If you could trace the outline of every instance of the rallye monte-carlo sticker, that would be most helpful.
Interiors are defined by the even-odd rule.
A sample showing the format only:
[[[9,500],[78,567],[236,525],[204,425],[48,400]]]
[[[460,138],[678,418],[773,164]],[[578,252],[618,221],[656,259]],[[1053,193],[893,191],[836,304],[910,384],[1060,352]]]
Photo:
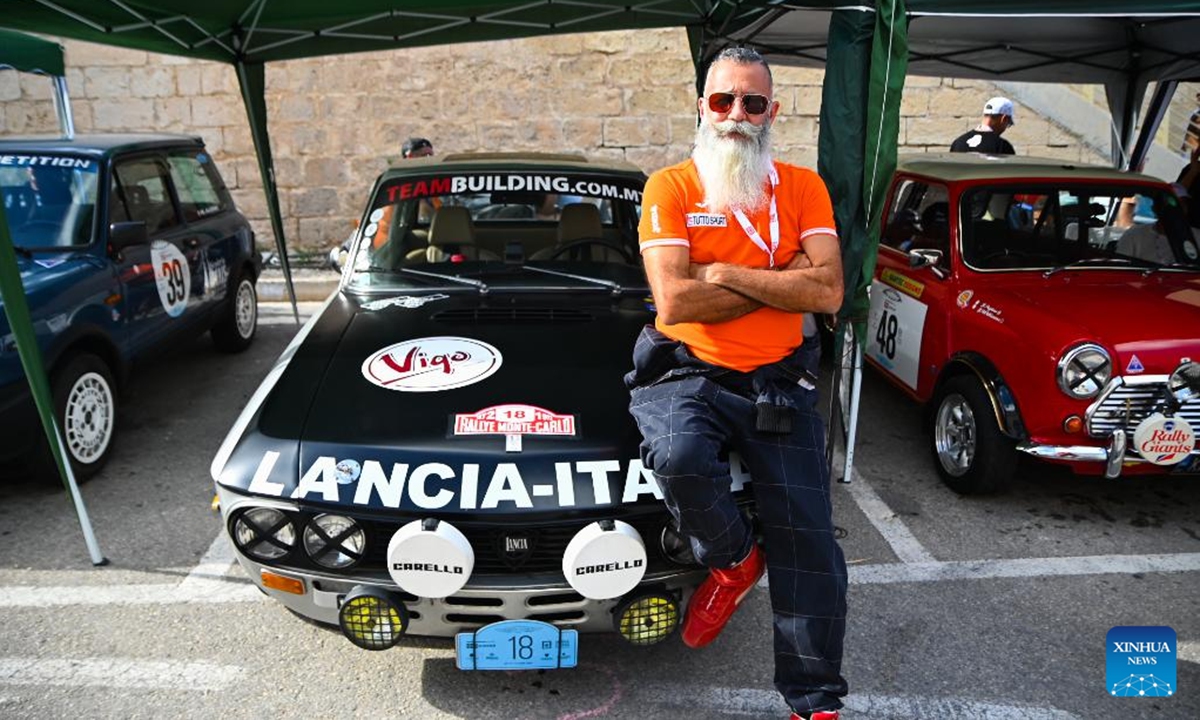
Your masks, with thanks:
[[[868,340],[866,344],[867,355],[915,391],[918,383],[918,366],[924,322],[928,306],[908,294],[902,293],[895,288],[876,280],[871,287],[871,304],[868,321]]]
[[[571,415],[560,415],[540,407],[518,404],[506,404],[485,408],[474,413],[455,414],[453,435],[506,435],[506,452],[520,452],[522,447],[521,436],[526,435],[575,436],[575,417]]]
[[[494,346],[478,340],[460,337],[438,336],[404,341],[380,349],[366,359],[362,366],[362,374],[370,382],[382,388],[403,392],[433,392],[463,387],[483,380],[495,373],[502,365],[502,354]]]
[[[280,461],[281,453],[270,449],[263,454],[244,489],[251,494],[296,500],[402,510],[495,510],[499,512],[528,509],[538,506],[573,507],[606,506],[636,503],[646,498],[663,499],[655,477],[636,457],[624,463],[615,459],[517,463],[511,462],[387,462],[364,456],[350,458],[321,455],[303,469],[297,481],[295,465]],[[749,470],[737,454],[731,453],[729,463],[733,491],[741,491],[750,480]],[[219,480],[224,486],[239,487],[246,483],[238,473]]]

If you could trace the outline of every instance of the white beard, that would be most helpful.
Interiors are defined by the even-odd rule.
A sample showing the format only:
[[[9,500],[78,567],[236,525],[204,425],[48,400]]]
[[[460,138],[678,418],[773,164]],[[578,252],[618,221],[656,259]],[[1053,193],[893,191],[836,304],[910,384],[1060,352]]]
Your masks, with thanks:
[[[773,166],[770,154],[770,135],[769,122],[757,127],[747,121],[740,122],[728,121],[713,123],[702,121],[697,130],[692,156],[704,189],[707,209],[711,212],[723,212],[738,209],[751,212],[762,207],[768,198],[765,186]]]

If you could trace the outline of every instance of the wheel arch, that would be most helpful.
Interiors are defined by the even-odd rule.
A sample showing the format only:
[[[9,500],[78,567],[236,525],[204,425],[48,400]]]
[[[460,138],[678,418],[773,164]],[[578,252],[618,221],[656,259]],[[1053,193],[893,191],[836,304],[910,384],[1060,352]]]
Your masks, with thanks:
[[[124,387],[128,378],[128,366],[115,344],[101,332],[84,330],[63,339],[51,358],[47,358],[49,374],[52,375],[78,354],[89,353],[97,356],[109,367],[119,391]]]
[[[988,396],[999,428],[1005,435],[1015,440],[1025,440],[1028,436],[1015,395],[999,371],[989,359],[977,352],[966,351],[958,353],[951,357],[939,374],[935,387],[934,395],[936,399],[938,389],[952,378],[965,375],[974,376],[980,381]],[[926,412],[933,413],[934,409],[931,403]]]

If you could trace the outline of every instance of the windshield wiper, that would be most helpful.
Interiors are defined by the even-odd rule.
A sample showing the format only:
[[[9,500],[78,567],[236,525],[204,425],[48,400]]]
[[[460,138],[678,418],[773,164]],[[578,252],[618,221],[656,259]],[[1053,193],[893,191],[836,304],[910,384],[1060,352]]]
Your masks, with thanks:
[[[1048,270],[1043,273],[1043,277],[1047,278],[1064,270],[1077,267],[1085,267],[1098,264],[1117,263],[1127,265],[1138,265],[1145,266],[1149,264],[1148,261],[1123,257],[1097,257],[1081,259],[1064,265],[1057,266]]]
[[[522,269],[551,275],[593,283],[610,288],[614,296],[619,296],[624,292],[624,288],[618,283],[614,281],[588,276],[580,275],[525,265],[522,265]]]
[[[446,280],[472,286],[478,289],[479,293],[482,295],[489,293],[489,289],[486,283],[476,279],[425,271],[416,270],[411,268],[402,267],[388,271],[391,272],[434,279]]]

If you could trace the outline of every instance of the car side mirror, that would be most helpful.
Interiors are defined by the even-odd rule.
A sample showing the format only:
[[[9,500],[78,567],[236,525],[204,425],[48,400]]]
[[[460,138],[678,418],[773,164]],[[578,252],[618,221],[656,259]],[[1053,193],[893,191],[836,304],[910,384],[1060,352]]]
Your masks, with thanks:
[[[108,243],[113,253],[118,253],[130,246],[142,244],[148,244],[149,240],[146,223],[143,221],[113,222],[109,227],[109,236]]]
[[[947,276],[945,269],[940,266],[944,256],[943,251],[936,249],[913,249],[908,252],[909,264],[909,268],[915,268],[929,267],[939,279],[945,279]]]

